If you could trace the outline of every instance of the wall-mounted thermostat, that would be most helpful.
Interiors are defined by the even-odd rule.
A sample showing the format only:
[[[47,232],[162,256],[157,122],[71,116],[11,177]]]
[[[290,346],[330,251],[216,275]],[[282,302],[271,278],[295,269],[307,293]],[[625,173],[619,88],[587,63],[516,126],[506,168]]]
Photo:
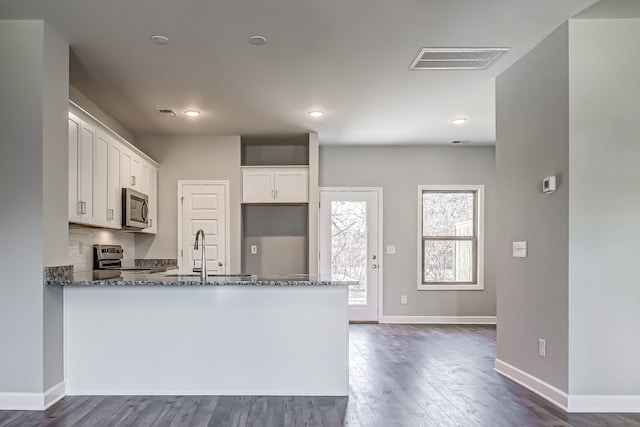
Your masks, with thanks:
[[[543,187],[542,185],[543,192],[547,193],[551,193],[555,192],[556,188],[556,176],[554,175],[555,176],[551,176],[544,178],[543,183]]]

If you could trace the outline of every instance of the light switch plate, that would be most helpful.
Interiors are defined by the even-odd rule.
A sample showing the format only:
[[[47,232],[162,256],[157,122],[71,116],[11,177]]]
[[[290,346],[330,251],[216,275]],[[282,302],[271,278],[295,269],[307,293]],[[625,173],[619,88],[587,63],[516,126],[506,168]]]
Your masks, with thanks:
[[[257,245],[251,245],[251,254],[257,254]]]
[[[512,257],[526,258],[527,256],[527,243],[526,241],[522,241],[518,242],[514,241],[512,244]]]
[[[386,248],[386,253],[389,254],[395,254],[396,252],[396,246],[394,245],[387,245]]]

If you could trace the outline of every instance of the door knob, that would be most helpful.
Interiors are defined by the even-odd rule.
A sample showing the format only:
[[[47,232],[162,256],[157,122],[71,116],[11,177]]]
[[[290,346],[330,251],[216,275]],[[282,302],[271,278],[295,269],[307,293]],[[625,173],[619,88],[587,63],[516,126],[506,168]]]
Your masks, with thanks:
[[[373,264],[372,267],[374,269],[376,269],[378,266],[375,264]]]
[[[223,262],[219,261],[221,262],[218,262],[218,266],[221,266],[219,267],[223,266]]]
[[[373,260],[377,259],[377,257],[378,256],[374,255],[372,257]]]

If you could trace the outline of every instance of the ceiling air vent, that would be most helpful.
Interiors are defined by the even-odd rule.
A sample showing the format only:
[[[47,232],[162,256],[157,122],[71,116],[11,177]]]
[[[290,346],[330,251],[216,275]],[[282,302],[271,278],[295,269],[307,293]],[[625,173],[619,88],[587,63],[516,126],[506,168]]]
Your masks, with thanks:
[[[156,108],[155,110],[158,114],[159,115],[165,117],[176,117],[177,115],[173,109],[169,108],[161,107],[163,108]]]
[[[419,53],[409,68],[411,70],[483,70],[488,68],[507,52],[510,48],[423,48]]]

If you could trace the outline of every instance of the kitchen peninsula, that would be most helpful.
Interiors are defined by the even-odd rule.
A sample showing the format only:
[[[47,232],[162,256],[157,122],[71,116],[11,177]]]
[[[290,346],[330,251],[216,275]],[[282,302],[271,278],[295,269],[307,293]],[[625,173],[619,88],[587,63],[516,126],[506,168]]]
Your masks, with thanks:
[[[347,294],[349,282],[326,281],[300,275],[271,277],[237,276],[210,277],[202,283],[198,276],[163,273],[144,274],[124,273],[120,277],[104,280],[94,280],[91,272],[77,273],[72,280],[50,280],[47,286],[64,286],[66,393],[74,395],[348,395],[348,335]]]

